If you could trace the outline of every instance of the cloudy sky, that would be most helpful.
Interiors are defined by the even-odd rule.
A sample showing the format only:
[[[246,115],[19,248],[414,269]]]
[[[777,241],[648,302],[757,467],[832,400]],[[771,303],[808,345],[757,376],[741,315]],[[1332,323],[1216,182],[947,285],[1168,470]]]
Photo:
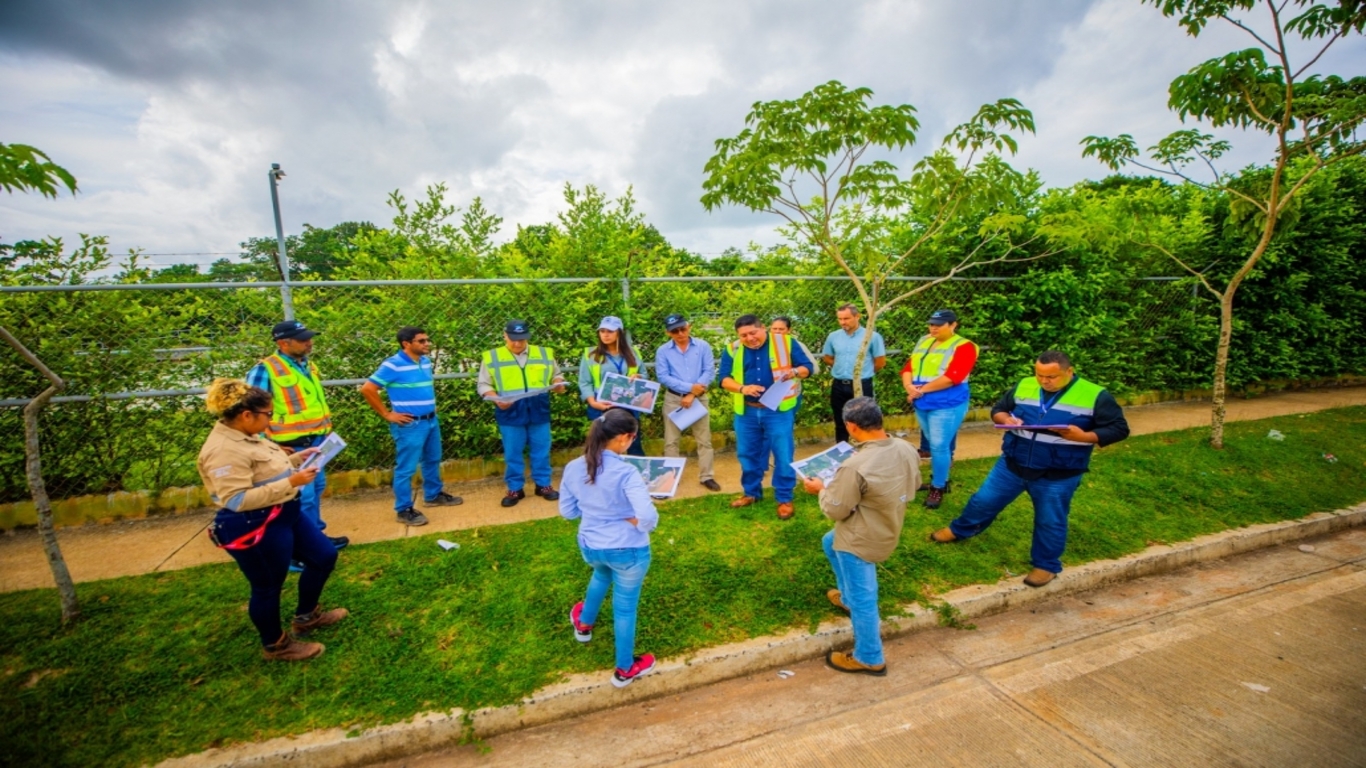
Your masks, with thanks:
[[[706,254],[774,238],[771,218],[737,210],[706,213],[700,204],[702,169],[715,139],[736,133],[751,102],[795,96],[830,78],[874,89],[878,102],[915,104],[923,121],[921,141],[903,160],[907,167],[980,103],[1011,95],[1035,112],[1039,135],[1025,139],[1016,165],[1036,168],[1054,186],[1105,174],[1096,163],[1080,158],[1077,141],[1088,134],[1133,133],[1144,146],[1180,124],[1165,109],[1166,83],[1203,59],[1248,45],[1238,33],[1217,27],[1196,41],[1138,0],[890,0],[837,3],[795,0],[661,2],[509,0],[500,3],[222,0],[5,0],[0,12],[0,142],[38,145],[78,177],[82,193],[55,201],[0,193],[0,240],[105,233],[116,251],[144,247],[158,264],[213,260],[247,237],[274,233],[266,171],[276,161],[286,170],[281,204],[287,233],[352,219],[387,224],[386,194],[397,188],[412,197],[432,182],[446,181],[457,206],[478,195],[507,222],[503,233],[554,218],[565,182],[596,185],[615,196],[633,185],[640,207],[673,243]],[[1322,62],[1324,71],[1361,74],[1366,46],[1354,42]],[[1233,166],[1266,160],[1267,144],[1237,136]]]

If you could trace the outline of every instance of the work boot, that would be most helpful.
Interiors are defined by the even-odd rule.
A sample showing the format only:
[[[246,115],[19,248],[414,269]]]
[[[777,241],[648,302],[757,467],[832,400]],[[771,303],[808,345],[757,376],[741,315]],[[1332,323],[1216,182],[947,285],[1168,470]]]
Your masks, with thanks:
[[[1036,588],[1045,586],[1055,578],[1056,574],[1046,570],[1038,568],[1033,568],[1027,576],[1022,580],[1026,585]]]
[[[924,502],[925,509],[937,509],[941,506],[946,489],[931,486]]]
[[[311,659],[321,655],[325,649],[324,644],[313,642],[297,641],[290,637],[289,633],[284,633],[276,643],[263,647],[263,657],[268,660],[289,661],[301,661]]]
[[[831,589],[827,591],[826,595],[829,601],[837,608],[846,613],[851,613],[849,608],[843,603],[840,590],[836,589]]]
[[[746,495],[742,495],[730,503],[730,508],[740,508],[752,505],[758,502],[757,498]]]
[[[839,651],[829,651],[826,656],[827,666],[841,672],[866,674],[876,676],[886,676],[886,664],[875,666],[866,665],[853,658],[852,654]]]
[[[292,629],[295,634],[303,634],[319,628],[329,626],[337,623],[350,614],[346,608],[335,608],[325,612],[319,607],[309,614],[301,616],[295,616],[292,621]]]
[[[401,523],[408,526],[420,526],[428,524],[428,520],[423,513],[416,511],[413,507],[409,507],[396,513],[396,520]]]
[[[549,501],[557,501],[561,495],[551,486],[549,485],[546,486],[537,486],[535,489],[535,495],[539,496]]]
[[[511,507],[517,505],[519,501],[525,498],[525,494],[523,490],[519,489],[517,490],[509,490],[503,498],[500,503],[502,507]]]
[[[778,503],[776,510],[778,519],[785,520],[791,519],[794,515],[794,505],[790,502]]]
[[[462,497],[452,495],[443,491],[439,493],[433,498],[424,500],[425,504],[433,506],[452,506],[459,505],[463,503]]]
[[[930,491],[931,483],[927,481],[918,486],[917,491],[922,492]],[[946,481],[943,491],[946,494],[951,491],[951,481]]]
[[[946,527],[935,531],[930,534],[929,539],[934,543],[945,544],[955,542],[959,540],[949,527]]]

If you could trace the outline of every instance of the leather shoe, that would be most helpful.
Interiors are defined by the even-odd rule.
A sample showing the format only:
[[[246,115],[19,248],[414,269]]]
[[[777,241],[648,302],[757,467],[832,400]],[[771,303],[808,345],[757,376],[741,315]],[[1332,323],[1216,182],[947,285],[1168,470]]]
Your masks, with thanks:
[[[792,518],[795,512],[793,504],[789,502],[785,502],[777,504],[777,516],[779,519],[786,520]]]
[[[730,508],[740,508],[749,506],[757,503],[759,499],[745,495],[744,495],[734,500],[730,503]]]
[[[325,649],[324,645],[320,643],[295,640],[286,632],[277,642],[263,648],[263,657],[268,660],[289,661],[302,661],[314,658],[322,654]]]
[[[856,673],[880,676],[886,676],[886,665],[872,666],[856,661],[851,654],[839,651],[829,651],[826,656],[826,665],[835,670],[847,673]]]
[[[344,608],[339,608],[323,611],[318,607],[312,613],[304,616],[295,616],[292,622],[292,630],[297,634],[305,633],[315,629],[332,625],[338,623],[349,615],[349,611]]]
[[[951,528],[946,527],[933,532],[928,536],[931,542],[943,544],[950,543],[960,540],[953,533]]]
[[[837,589],[831,589],[827,591],[826,595],[830,602],[837,608],[847,613],[851,613],[849,608],[843,603],[841,592]]]
[[[519,503],[525,496],[525,492],[520,489],[516,490],[509,490],[502,499],[500,503],[502,507],[512,507]]]
[[[350,542],[349,537],[343,536],[336,537],[328,537],[333,546],[339,551],[348,546]]]
[[[1037,588],[1045,586],[1055,578],[1057,574],[1038,568],[1033,568],[1023,581],[1027,586]]]
[[[720,485],[713,479],[709,479],[701,481],[701,485],[713,492],[718,492],[722,490]]]

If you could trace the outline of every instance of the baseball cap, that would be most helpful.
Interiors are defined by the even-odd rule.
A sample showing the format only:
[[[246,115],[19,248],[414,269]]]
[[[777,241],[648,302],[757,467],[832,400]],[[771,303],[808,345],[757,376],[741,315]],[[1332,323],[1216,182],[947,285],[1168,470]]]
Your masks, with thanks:
[[[529,339],[530,334],[527,322],[523,320],[509,320],[505,327],[505,332],[509,339],[514,340],[525,340]]]
[[[667,331],[675,330],[688,324],[686,317],[681,314],[675,313],[667,316],[664,322]]]
[[[941,325],[958,322],[958,317],[954,311],[946,309],[941,309],[932,313],[928,320],[928,324],[933,325]]]
[[[621,319],[615,316],[604,316],[600,322],[598,329],[601,330],[620,331],[623,327],[623,323]]]
[[[275,341],[287,339],[306,341],[316,336],[318,332],[307,329],[300,321],[288,320],[275,325],[272,330],[272,336]]]

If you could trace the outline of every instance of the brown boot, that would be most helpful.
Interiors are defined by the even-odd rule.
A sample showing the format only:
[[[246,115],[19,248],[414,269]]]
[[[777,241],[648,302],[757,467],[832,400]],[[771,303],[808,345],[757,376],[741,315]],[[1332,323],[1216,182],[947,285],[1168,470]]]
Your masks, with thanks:
[[[886,676],[886,665],[869,666],[855,660],[851,654],[839,651],[827,652],[826,659],[827,666],[841,672],[866,674],[876,676]]]
[[[730,503],[730,508],[740,508],[749,506],[757,503],[759,499],[745,495],[742,495]]]
[[[826,595],[830,602],[837,608],[846,613],[850,613],[849,609],[842,601],[842,597],[841,592],[837,589],[831,589],[827,591]]]
[[[930,533],[929,539],[933,542],[942,544],[955,542],[959,540],[948,526]]]
[[[1033,568],[1031,571],[1023,580],[1026,585],[1037,588],[1045,586],[1055,578],[1057,574],[1038,568]]]
[[[337,623],[350,614],[346,608],[336,608],[323,612],[319,605],[311,614],[293,617],[292,627],[294,634],[303,634],[315,629],[332,625]]]
[[[325,647],[322,643],[298,641],[293,639],[288,633],[284,633],[276,643],[263,648],[263,657],[268,660],[289,661],[301,661],[311,659],[321,655],[324,651]]]
[[[776,513],[778,518],[784,520],[792,518],[795,513],[794,510],[794,505],[790,502],[785,502],[777,504]]]

